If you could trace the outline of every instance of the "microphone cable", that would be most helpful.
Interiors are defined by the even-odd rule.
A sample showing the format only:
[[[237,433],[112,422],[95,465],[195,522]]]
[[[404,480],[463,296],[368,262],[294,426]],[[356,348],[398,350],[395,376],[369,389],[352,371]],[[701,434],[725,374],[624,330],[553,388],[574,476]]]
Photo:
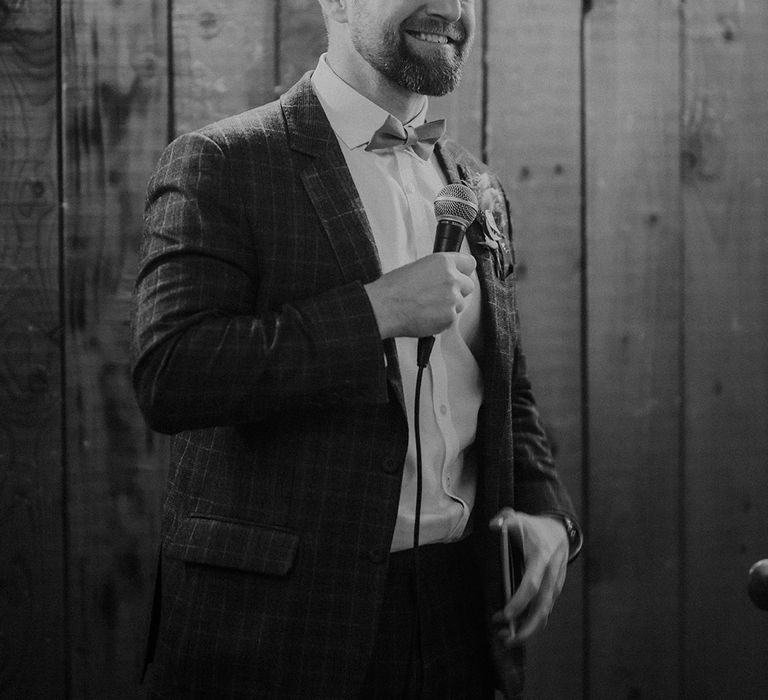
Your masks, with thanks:
[[[422,451],[420,429],[420,398],[421,388],[424,370],[427,365],[419,364],[417,374],[415,389],[414,424],[415,443],[416,451],[416,493],[415,518],[413,532],[413,545],[414,551],[418,551],[419,544],[423,481],[423,474]]]
[[[466,230],[477,214],[479,207],[475,193],[464,184],[452,183],[442,188],[438,194],[434,203],[434,209],[437,225],[433,252],[458,252]],[[418,561],[423,484],[423,464],[420,425],[420,396],[424,370],[429,364],[429,360],[435,340],[434,336],[418,338],[417,363],[418,368],[415,388],[414,423],[414,435],[416,451],[416,492],[415,517],[413,535],[413,547]]]
[[[434,336],[420,339],[417,354],[417,375],[415,387],[414,406],[414,433],[416,452],[416,493],[415,516],[413,539],[413,546],[415,551],[419,548],[420,525],[423,485],[423,463],[420,427],[420,396],[424,370],[428,367],[430,355],[435,341]]]

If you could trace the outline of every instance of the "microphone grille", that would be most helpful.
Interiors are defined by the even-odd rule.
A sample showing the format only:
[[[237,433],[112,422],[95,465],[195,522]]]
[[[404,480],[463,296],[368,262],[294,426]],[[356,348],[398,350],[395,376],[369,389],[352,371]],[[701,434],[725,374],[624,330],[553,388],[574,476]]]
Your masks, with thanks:
[[[476,195],[469,187],[458,183],[453,183],[441,188],[434,202],[434,212],[438,221],[447,220],[453,220],[467,227],[474,220],[478,212],[479,207]]]

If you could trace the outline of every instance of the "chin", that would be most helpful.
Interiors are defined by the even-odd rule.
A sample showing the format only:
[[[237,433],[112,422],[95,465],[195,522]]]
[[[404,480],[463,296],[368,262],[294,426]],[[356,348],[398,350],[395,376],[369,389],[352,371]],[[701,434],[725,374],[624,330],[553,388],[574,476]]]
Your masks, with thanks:
[[[461,78],[461,66],[447,64],[443,61],[435,61],[411,60],[403,64],[400,76],[399,84],[415,93],[436,97],[440,97],[450,93],[458,86]]]

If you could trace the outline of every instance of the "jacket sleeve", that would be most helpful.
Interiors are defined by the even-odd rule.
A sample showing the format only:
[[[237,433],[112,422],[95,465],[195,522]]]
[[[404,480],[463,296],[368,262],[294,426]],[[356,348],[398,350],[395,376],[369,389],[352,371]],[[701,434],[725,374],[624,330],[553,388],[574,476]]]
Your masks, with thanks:
[[[166,149],[149,184],[139,268],[134,291],[132,318],[133,381],[138,402],[151,428],[168,434],[189,429],[254,422],[282,411],[383,402],[388,396],[381,338],[363,284],[355,282],[327,290],[309,298],[293,300],[277,309],[256,313],[259,284],[257,246],[245,215],[236,180],[220,147],[208,137],[198,133],[180,137]]]
[[[533,395],[530,381],[527,374],[525,357],[519,347],[515,351],[512,397],[512,416],[515,474],[515,509],[535,515],[551,515],[562,519],[569,537],[570,560],[574,559],[582,547],[583,533],[577,520],[571,499],[557,472],[549,443]]]
[[[514,349],[511,396],[515,497],[514,508],[533,515],[551,515],[562,519],[569,537],[571,561],[579,553],[583,540],[582,530],[577,520],[571,499],[557,472],[549,441],[535,401],[530,380],[528,376],[526,359],[518,339]],[[520,326],[515,295],[512,311],[515,325]],[[507,222],[511,221],[508,200],[504,196],[504,203]],[[507,231],[511,250],[513,250],[512,227],[508,224]]]

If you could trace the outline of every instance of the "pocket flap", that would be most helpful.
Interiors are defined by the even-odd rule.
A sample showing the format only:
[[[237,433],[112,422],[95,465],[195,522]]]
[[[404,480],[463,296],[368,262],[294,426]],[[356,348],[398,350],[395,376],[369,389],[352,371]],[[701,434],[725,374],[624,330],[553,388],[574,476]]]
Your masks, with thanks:
[[[172,540],[165,548],[167,555],[184,561],[281,576],[286,575],[292,566],[298,546],[299,535],[291,531],[272,526],[216,518],[209,516],[192,515],[182,520]]]

